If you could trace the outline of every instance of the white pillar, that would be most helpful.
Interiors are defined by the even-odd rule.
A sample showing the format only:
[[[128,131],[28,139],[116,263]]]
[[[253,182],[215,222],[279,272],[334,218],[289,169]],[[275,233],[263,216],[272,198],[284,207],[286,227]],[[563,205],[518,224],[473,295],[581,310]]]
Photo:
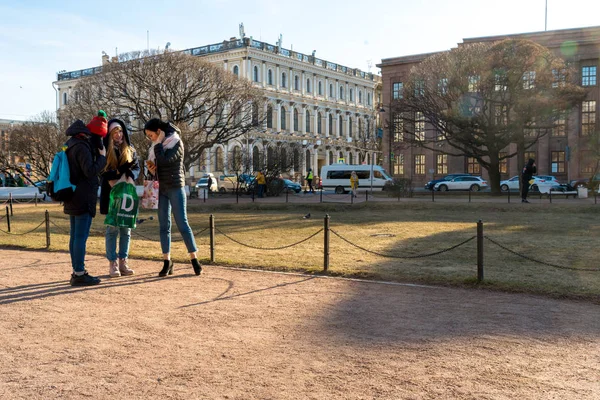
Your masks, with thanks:
[[[318,93],[317,82],[317,78],[316,74],[313,74],[312,85],[312,89],[313,89],[312,93],[312,97],[315,98],[316,98]]]
[[[267,79],[267,72],[266,63],[264,60],[262,63],[262,77],[263,75],[262,83],[262,87],[264,88],[266,87]]]
[[[339,82],[340,81],[336,80],[335,89],[334,98],[335,100],[339,99]]]
[[[224,70],[227,71],[228,69],[228,61],[224,61]]]
[[[305,74],[303,71],[301,74],[301,92],[303,96],[306,94],[306,89],[307,91],[305,79]]]
[[[325,112],[325,122],[324,120],[325,128],[325,137],[329,137],[330,136],[329,127],[329,118],[330,112]]]
[[[300,131],[303,133],[301,134],[305,134],[307,133],[306,128],[306,113],[307,111],[306,106],[303,106],[300,113],[299,118],[301,118],[301,121],[299,121],[300,125],[299,123]]]
[[[313,118],[313,132],[315,136],[319,136],[319,134],[318,127],[321,122],[320,118],[319,117],[319,110],[315,107],[313,110],[314,115]]]
[[[279,90],[280,86],[280,80],[281,80],[279,64],[278,66],[277,64],[276,68],[276,72],[275,81],[276,89]]]
[[[294,86],[294,82],[293,69],[291,68],[289,68],[288,79],[288,89],[289,93],[292,93]]]
[[[252,62],[249,56],[248,59],[246,63],[247,65],[247,74],[246,76],[248,80],[253,81],[253,73]]]
[[[274,118],[276,118],[275,124],[277,133],[282,131],[281,120],[281,112],[282,108],[281,103],[277,103],[274,109],[276,115],[274,115]]]
[[[346,138],[352,137],[350,136],[349,127],[349,121],[351,117],[349,115],[345,115],[344,129],[345,129],[346,134]]]
[[[325,93],[325,100],[329,100],[329,86],[328,79],[326,76],[325,81],[325,89],[324,87]]]

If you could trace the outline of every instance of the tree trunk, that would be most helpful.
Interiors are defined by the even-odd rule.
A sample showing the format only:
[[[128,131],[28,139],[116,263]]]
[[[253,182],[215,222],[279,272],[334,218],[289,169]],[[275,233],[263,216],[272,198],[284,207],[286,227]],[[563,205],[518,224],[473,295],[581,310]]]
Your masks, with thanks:
[[[499,169],[499,160],[497,155],[490,155],[488,172],[489,178],[489,186],[491,190],[492,195],[496,195],[497,196],[501,195],[501,191],[500,186],[501,175]]]

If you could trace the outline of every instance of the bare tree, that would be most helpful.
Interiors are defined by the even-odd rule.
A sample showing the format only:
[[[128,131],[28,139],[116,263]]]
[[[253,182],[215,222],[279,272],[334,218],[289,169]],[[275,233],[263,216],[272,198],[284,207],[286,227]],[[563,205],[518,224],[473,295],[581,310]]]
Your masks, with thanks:
[[[109,116],[123,119],[134,132],[142,130],[145,123],[155,117],[170,121],[179,127],[185,148],[185,169],[198,162],[204,150],[236,138],[261,127],[265,117],[264,109],[265,99],[260,90],[256,88],[247,80],[241,79],[220,67],[198,57],[179,52],[167,52],[160,54],[152,54],[145,52],[134,52],[121,55],[119,61],[105,64],[100,73],[81,79],[75,87],[73,100],[61,114],[61,118],[72,120],[76,118],[89,119],[100,109],[105,110]],[[149,143],[144,143],[144,137],[139,136],[133,143],[142,159],[146,157]]]
[[[394,101],[391,119],[387,126],[400,126],[403,137],[398,142],[407,141],[411,144],[455,156],[473,157],[488,171],[492,192],[500,193],[500,161],[517,155],[518,169],[522,170],[524,152],[554,127],[556,118],[566,112],[583,99],[584,90],[571,82],[572,71],[567,64],[544,47],[531,41],[510,39],[494,43],[479,43],[462,45],[450,51],[433,55],[412,69],[400,98]],[[517,143],[517,152],[510,153],[506,149],[510,143]]]

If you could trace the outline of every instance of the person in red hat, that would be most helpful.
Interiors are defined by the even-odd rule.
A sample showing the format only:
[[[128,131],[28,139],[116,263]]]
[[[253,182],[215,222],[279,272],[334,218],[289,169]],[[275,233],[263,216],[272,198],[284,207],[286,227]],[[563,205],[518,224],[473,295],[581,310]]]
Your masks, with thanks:
[[[101,279],[89,275],[85,267],[86,246],[93,218],[96,214],[97,196],[99,184],[98,176],[106,164],[106,151],[102,143],[102,136],[106,136],[107,128],[107,122],[105,116],[97,115],[87,126],[80,120],[75,121],[66,131],[66,135],[70,137],[66,144],[67,149],[65,150],[69,165],[71,183],[76,186],[73,197],[64,203],[64,213],[70,216],[70,231],[69,250],[73,270],[70,281],[71,286],[87,286],[99,284]],[[99,145],[94,145],[94,137],[98,139]]]

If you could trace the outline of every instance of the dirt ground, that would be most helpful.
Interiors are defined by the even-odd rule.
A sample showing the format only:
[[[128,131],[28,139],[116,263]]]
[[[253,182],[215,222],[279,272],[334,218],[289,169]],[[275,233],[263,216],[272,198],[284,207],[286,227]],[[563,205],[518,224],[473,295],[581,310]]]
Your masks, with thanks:
[[[157,278],[158,263],[133,259],[136,276],[112,279],[107,277],[107,262],[99,256],[88,257],[88,270],[105,278],[100,286],[89,288],[73,288],[68,285],[69,254],[10,250],[0,250],[0,399],[384,399],[599,399],[600,395],[600,307],[592,304],[486,291],[378,283],[231,269],[209,266],[201,277],[194,276],[190,265],[176,265],[173,277]]]

